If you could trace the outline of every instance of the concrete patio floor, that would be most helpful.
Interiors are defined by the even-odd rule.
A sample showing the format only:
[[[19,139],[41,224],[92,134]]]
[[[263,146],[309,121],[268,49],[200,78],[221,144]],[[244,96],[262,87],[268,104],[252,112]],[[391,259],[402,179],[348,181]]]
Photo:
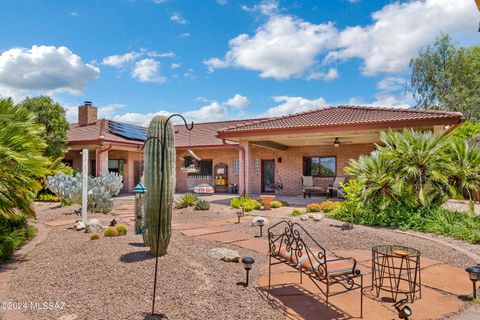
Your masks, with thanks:
[[[466,306],[464,298],[472,293],[472,285],[462,268],[454,267],[432,259],[421,258],[422,297],[409,304],[413,311],[413,319],[440,319],[452,315],[456,319],[462,319],[463,310]],[[301,284],[298,271],[286,265],[272,266],[272,287],[268,290],[268,265],[257,266],[263,270],[258,280],[258,292],[263,295],[266,301],[274,307],[280,309],[287,319],[296,319],[319,320],[324,319],[325,303],[324,297],[315,285],[305,275]],[[226,226],[236,222],[235,218],[225,220],[208,222],[204,224],[192,223],[177,223],[172,225],[172,229],[176,230],[188,237],[211,240],[224,244],[228,244],[268,255],[268,242],[265,235],[261,238],[239,232],[230,232]],[[371,320],[386,319],[398,319],[390,294],[382,293],[378,298],[371,289],[371,252],[367,250],[330,251],[338,256],[355,258],[364,277],[364,312],[363,319]],[[359,310],[360,292],[357,290],[330,298],[330,303],[327,319],[350,319],[359,317]],[[287,216],[293,208],[285,208],[262,212],[262,215],[280,217]],[[120,199],[116,206],[119,214],[132,209],[132,200]],[[209,201],[229,203],[231,195],[215,195],[207,197]],[[480,314],[471,308],[465,311],[466,319],[480,319]],[[244,224],[251,224],[251,219],[244,218],[240,223]]]

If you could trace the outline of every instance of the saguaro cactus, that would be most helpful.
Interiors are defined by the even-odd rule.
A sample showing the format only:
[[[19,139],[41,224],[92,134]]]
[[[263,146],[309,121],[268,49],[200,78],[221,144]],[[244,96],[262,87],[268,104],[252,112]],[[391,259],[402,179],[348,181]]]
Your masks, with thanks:
[[[166,255],[170,239],[171,233],[171,217],[173,201],[173,194],[175,183],[175,160],[174,135],[173,126],[167,123],[167,118],[163,116],[155,116],[150,123],[147,133],[147,140],[144,153],[145,165],[144,169],[145,185],[147,190],[145,200],[145,212],[147,223],[148,246],[150,244],[150,252],[155,255],[157,254],[157,243],[158,245],[158,256]],[[165,149],[162,156],[162,142]],[[162,170],[162,160],[163,160],[163,173]],[[166,137],[163,137],[165,131]],[[163,155],[166,159],[162,159]]]

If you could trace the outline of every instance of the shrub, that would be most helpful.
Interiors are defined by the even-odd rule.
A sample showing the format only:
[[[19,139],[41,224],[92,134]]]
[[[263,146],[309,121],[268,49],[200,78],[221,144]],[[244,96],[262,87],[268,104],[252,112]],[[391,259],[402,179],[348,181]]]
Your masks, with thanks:
[[[60,200],[56,195],[49,193],[48,193],[42,192],[44,193],[39,193],[36,198],[35,201],[44,202],[59,202]]]
[[[287,201],[283,200],[280,201],[282,206],[285,207],[285,206],[289,206],[289,203]]]
[[[96,240],[100,239],[100,236],[96,233],[95,233],[90,236],[90,240]]]
[[[291,214],[293,216],[299,216],[303,214],[303,213],[302,211],[298,209],[294,209]]]
[[[114,227],[108,227],[106,228],[105,228],[104,232],[104,236],[107,237],[115,237],[119,235],[117,229]]]
[[[118,235],[126,235],[128,231],[128,230],[127,226],[123,224],[120,224],[115,227],[115,228],[118,233]]]
[[[177,202],[177,203],[181,209],[182,208],[194,206],[198,199],[197,196],[191,193],[185,193],[187,194],[183,194]]]
[[[306,208],[306,212],[321,212],[322,210],[322,208],[320,204],[316,203],[310,203],[312,204],[308,204]]]
[[[341,206],[341,202],[337,201],[327,201],[329,200],[322,202],[319,206],[321,211],[327,213],[339,208]]]
[[[272,201],[271,202],[271,208],[278,208],[282,207],[282,203],[279,201],[274,200]]]
[[[260,210],[262,206],[262,205],[259,201],[252,199],[248,199],[244,204],[244,211],[247,212],[255,210]]]
[[[194,210],[209,210],[210,208],[210,202],[204,199],[200,199],[196,202]]]
[[[3,240],[2,247],[2,251],[1,249],[2,254],[1,259],[4,261],[8,260],[13,254],[16,248],[15,241],[11,237],[7,237]]]
[[[232,198],[230,203],[233,208],[235,208],[239,209],[244,205],[246,201],[251,200],[252,200],[252,198],[248,196],[243,196],[241,197],[236,197]]]

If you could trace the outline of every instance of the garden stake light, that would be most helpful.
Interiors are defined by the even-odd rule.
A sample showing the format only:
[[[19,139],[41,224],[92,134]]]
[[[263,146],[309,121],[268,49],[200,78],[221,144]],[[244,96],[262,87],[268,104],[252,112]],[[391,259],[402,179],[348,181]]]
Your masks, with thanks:
[[[244,283],[243,284],[244,287],[248,287],[249,283],[249,273],[255,260],[251,257],[247,257],[249,256],[242,258],[242,262],[246,271],[246,282]]]
[[[176,116],[180,117],[184,122],[185,126],[188,131],[192,130],[194,125],[193,121],[189,127],[184,117],[179,114],[173,114],[168,117],[163,128],[163,132],[162,141],[157,141],[160,143],[161,149],[160,151],[162,156],[161,159],[160,171],[163,176],[165,166],[165,162],[166,148],[165,149],[166,141],[166,137],[168,125],[170,119]],[[152,302],[152,311],[151,313],[154,317],[155,306],[155,302],[157,282],[158,266],[158,262],[160,242],[160,236],[157,236],[156,256],[155,269],[154,284]],[[146,139],[143,145],[138,151],[142,151],[145,147],[148,141],[154,139],[159,140],[157,137],[153,136]],[[160,190],[164,193],[164,179],[162,178],[160,182]],[[157,235],[161,234],[160,233],[160,223],[157,224]],[[160,202],[159,207],[162,208],[162,203],[163,197],[160,197],[159,202]],[[160,209],[159,214],[159,221],[161,221],[161,215],[162,213]]]
[[[258,220],[256,223],[258,227],[259,225],[260,231],[260,235],[257,237],[262,237],[262,231],[264,224],[264,220]]]
[[[412,314],[413,313],[410,307],[406,306],[404,306],[408,301],[408,297],[407,299],[403,299],[394,304],[395,309],[397,310],[399,319],[403,319],[408,320],[409,318]]]
[[[469,278],[472,282],[473,286],[473,299],[476,299],[477,297],[476,281],[480,280],[480,265],[476,265],[465,269],[468,274],[469,274]]]

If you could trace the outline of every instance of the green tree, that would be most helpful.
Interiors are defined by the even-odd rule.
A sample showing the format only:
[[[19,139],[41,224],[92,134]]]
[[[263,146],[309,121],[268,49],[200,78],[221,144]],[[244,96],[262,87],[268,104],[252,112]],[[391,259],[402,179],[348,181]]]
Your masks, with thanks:
[[[45,151],[45,156],[55,159],[61,157],[63,158],[66,148],[67,138],[68,122],[65,116],[65,112],[61,105],[55,102],[49,96],[39,96],[37,97],[28,98],[22,101],[19,105],[34,113],[36,117],[35,122],[45,125],[45,130],[42,136],[47,143],[47,147]]]
[[[411,79],[409,88],[417,102],[417,107],[427,109],[434,109],[450,111],[462,112],[466,118],[476,122],[480,120],[480,76],[480,47],[474,46],[467,48],[457,48],[448,34],[441,34],[436,40],[434,44],[423,49],[410,61],[411,75]]]
[[[37,192],[41,187],[41,179],[50,173],[48,167],[50,163],[49,159],[44,156],[46,145],[42,137],[44,130],[43,125],[35,123],[35,114],[20,106],[14,105],[12,99],[0,99],[0,216],[6,217],[10,217],[18,210],[22,213],[33,216],[34,212],[31,206]]]

